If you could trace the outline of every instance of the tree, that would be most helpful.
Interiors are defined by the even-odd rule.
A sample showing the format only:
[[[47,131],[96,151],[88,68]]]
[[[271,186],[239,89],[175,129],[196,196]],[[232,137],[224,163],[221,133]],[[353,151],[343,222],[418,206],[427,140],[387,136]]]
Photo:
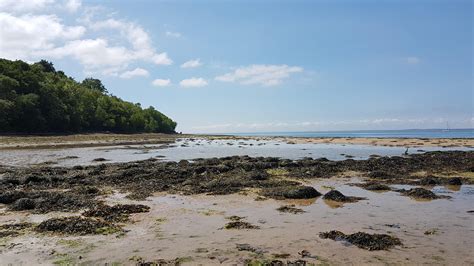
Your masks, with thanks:
[[[40,61],[35,64],[40,65],[43,67],[43,68],[45,72],[56,72],[55,68],[54,67],[53,63],[45,60],[42,60]]]
[[[82,81],[82,85],[92,90],[96,90],[100,92],[105,94],[108,93],[106,88],[105,87],[99,79],[89,78],[87,78]]]
[[[96,131],[133,132],[154,132],[173,133],[176,126],[175,122],[152,107],[144,109],[138,104],[131,103],[114,96],[107,94],[107,90],[99,79],[89,78],[79,83],[67,76],[60,70],[56,71],[52,63],[43,60],[37,63],[30,65],[22,61],[11,61],[4,59],[0,59],[0,132],[73,132]]]

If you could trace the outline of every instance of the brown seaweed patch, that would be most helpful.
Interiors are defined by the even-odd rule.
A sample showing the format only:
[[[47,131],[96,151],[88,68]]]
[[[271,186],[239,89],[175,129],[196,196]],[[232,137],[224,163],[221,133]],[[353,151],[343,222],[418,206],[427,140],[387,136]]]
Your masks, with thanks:
[[[90,207],[94,202],[90,195],[80,194],[69,192],[45,191],[23,191],[16,190],[12,191],[8,191],[0,195],[0,203],[9,204],[9,209],[15,211],[31,210],[36,213],[46,213],[52,211],[74,211],[83,208]]]
[[[305,211],[299,208],[296,208],[295,205],[285,205],[278,208],[276,209],[280,212],[287,213],[298,214],[305,213]]]
[[[243,217],[235,216],[232,216],[225,218],[231,221],[224,226],[224,229],[258,229],[261,227],[254,225],[253,225],[245,221],[241,221],[245,218]]]
[[[36,227],[36,231],[41,232],[50,232],[64,234],[82,235],[97,234],[108,234],[117,232],[121,229],[119,227],[108,222],[102,221],[95,219],[91,218],[87,218],[76,216],[72,216],[73,217],[53,218],[49,219],[42,222]]]
[[[112,206],[104,205],[102,204],[84,212],[83,215],[87,217],[96,217],[104,219],[105,221],[114,222],[123,222],[129,220],[129,214],[138,213],[149,212],[150,208],[149,206],[138,204],[120,204]]]
[[[346,241],[360,248],[365,249],[370,251],[379,250],[387,250],[397,245],[402,245],[401,241],[397,238],[386,234],[370,234],[363,232],[359,232],[352,234],[347,235],[339,231],[333,230],[334,231],[324,232],[319,234],[320,238],[325,239],[330,239],[338,241]]]

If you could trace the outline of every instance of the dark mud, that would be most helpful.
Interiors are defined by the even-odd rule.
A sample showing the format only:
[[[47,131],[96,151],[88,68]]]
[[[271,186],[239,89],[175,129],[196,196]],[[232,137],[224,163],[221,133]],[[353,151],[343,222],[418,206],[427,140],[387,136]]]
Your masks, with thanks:
[[[403,195],[411,197],[417,199],[424,199],[428,200],[437,199],[443,199],[450,198],[449,196],[441,195],[437,195],[431,191],[423,188],[411,188],[413,189],[405,190],[406,189],[396,190],[396,191],[401,193]]]
[[[330,161],[326,159],[316,159],[306,158],[299,160],[292,160],[269,157],[259,157],[239,156],[205,159],[197,159],[193,161],[165,162],[154,159],[134,162],[67,167],[40,166],[25,168],[0,166],[0,202],[8,205],[9,209],[14,211],[27,210],[39,213],[54,211],[74,211],[93,208],[99,204],[97,196],[110,189],[115,189],[128,194],[128,198],[142,200],[157,192],[189,194],[230,194],[249,189],[253,189],[262,196],[278,199],[303,199],[319,197],[320,193],[311,187],[305,186],[303,180],[311,178],[327,178],[342,174],[347,171],[356,171],[374,179],[377,183],[392,184],[405,184],[409,182],[420,182],[422,177],[410,176],[414,172],[424,171],[432,174],[448,172],[471,172],[474,168],[474,151],[445,151],[443,152],[431,152],[401,157],[383,157],[360,160]],[[460,176],[461,183],[472,183],[473,179]]]
[[[286,206],[282,206],[278,208],[277,207],[277,211],[284,213],[298,214],[305,213],[305,211],[299,208],[296,208],[295,205],[284,205]]]
[[[346,196],[340,192],[336,190],[332,190],[328,192],[323,196],[323,199],[328,200],[332,200],[332,201],[348,203],[351,202],[356,202],[360,200],[364,200],[366,198],[350,196]]]
[[[115,225],[111,223],[91,218],[86,218],[78,216],[72,216],[74,217],[52,218],[44,221],[39,224],[36,228],[36,232],[47,232],[64,234],[73,235],[79,235],[102,234],[106,234],[118,232],[121,229]]]
[[[352,234],[347,235],[339,231],[332,231],[320,233],[320,238],[325,239],[330,239],[338,241],[346,241],[360,248],[365,249],[370,251],[381,250],[387,250],[395,246],[403,244],[398,238],[385,234],[370,234],[363,232],[359,232]]]
[[[129,215],[134,213],[138,213],[149,212],[150,207],[143,205],[128,204],[122,205],[121,204],[112,206],[101,204],[91,209],[86,211],[82,215],[86,217],[93,217],[100,218],[106,221],[111,222],[125,222],[129,220]]]

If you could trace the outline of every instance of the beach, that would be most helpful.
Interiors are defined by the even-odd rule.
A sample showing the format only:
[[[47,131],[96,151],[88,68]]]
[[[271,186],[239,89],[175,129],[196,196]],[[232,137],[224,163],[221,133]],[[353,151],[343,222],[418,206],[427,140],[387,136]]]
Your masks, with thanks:
[[[93,134],[49,135],[42,136],[34,135],[30,136],[26,135],[22,135],[0,136],[0,149],[37,148],[57,148],[110,146],[119,145],[160,144],[173,142],[178,139],[188,138],[198,138],[210,140],[251,140],[249,139],[266,141],[273,140],[294,143],[349,144],[357,144],[383,146],[404,147],[421,147],[425,146],[440,147],[474,147],[474,138],[398,138],[354,137],[350,138],[340,137],[291,137],[269,136],[243,136],[221,135],[173,134],[146,133],[140,134],[131,134],[95,133]]]
[[[43,264],[157,264],[212,265],[223,264],[277,265],[281,263],[301,265],[380,264],[474,264],[470,249],[473,244],[472,217],[474,211],[470,205],[474,192],[474,156],[471,139],[310,138],[144,134],[131,135],[109,134],[85,134],[64,136],[5,136],[1,138],[0,175],[2,181],[0,192],[0,250],[3,262],[17,264],[34,261]]]

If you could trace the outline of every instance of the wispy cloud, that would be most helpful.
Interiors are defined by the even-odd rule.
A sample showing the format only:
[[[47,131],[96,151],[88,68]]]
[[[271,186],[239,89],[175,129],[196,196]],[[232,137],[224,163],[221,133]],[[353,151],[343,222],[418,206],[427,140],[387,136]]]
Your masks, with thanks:
[[[128,71],[123,72],[120,76],[120,78],[127,79],[129,79],[135,77],[145,77],[149,75],[149,73],[147,70],[140,68],[135,68],[134,70]]]
[[[165,87],[170,85],[171,83],[170,79],[156,79],[152,81],[152,85],[158,87]]]
[[[80,0],[66,0],[65,7],[68,11],[72,12],[76,12],[82,5],[82,1]],[[33,0],[32,2],[34,2]]]
[[[403,58],[403,61],[408,64],[413,65],[421,63],[421,59],[418,57],[412,56],[407,57]]]
[[[195,68],[200,66],[203,64],[200,61],[200,59],[195,59],[187,61],[181,65],[181,68]]]
[[[219,81],[226,82],[238,82],[244,85],[251,85],[255,84],[265,86],[274,86],[282,83],[283,80],[289,78],[292,73],[302,72],[303,68],[298,66],[278,65],[249,65],[251,66],[241,67],[236,69],[235,71],[218,76],[215,79]]]
[[[166,36],[174,38],[178,38],[182,37],[182,34],[179,32],[166,31]]]
[[[351,120],[329,121],[307,121],[285,122],[280,121],[272,122],[261,122],[247,123],[241,122],[212,124],[196,126],[190,128],[191,131],[196,132],[244,132],[267,131],[306,131],[329,130],[367,129],[394,129],[398,128],[423,127],[429,128],[438,127],[444,127],[447,120],[444,118],[376,118],[372,119]],[[470,123],[468,120],[463,120],[453,121],[461,124]],[[473,120],[471,117],[471,123]]]
[[[185,79],[181,81],[179,83],[181,87],[203,87],[208,85],[208,83],[205,79],[201,78],[197,78],[193,77],[194,78]]]

